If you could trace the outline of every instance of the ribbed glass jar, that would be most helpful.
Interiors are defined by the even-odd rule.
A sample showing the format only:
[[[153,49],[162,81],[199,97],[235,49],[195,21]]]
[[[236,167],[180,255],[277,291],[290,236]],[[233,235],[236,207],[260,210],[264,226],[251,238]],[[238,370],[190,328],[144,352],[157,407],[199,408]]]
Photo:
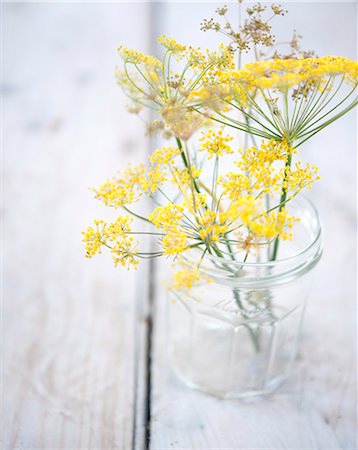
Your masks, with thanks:
[[[290,202],[289,211],[301,220],[295,227],[293,240],[280,242],[279,259],[271,262],[223,262],[221,258],[205,257],[200,269],[200,281],[190,289],[180,289],[170,292],[169,313],[170,355],[173,367],[181,379],[190,386],[222,398],[243,397],[270,393],[288,377],[295,357],[304,315],[306,300],[310,285],[312,269],[321,257],[321,229],[317,211],[309,200],[303,197]],[[194,270],[196,257],[192,255],[186,264]],[[256,255],[256,259],[264,257]]]

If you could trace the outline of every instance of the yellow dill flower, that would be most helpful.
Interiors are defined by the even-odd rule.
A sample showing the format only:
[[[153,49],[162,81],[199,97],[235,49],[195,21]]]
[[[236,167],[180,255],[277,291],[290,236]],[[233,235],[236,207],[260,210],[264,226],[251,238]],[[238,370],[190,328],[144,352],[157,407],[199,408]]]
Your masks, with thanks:
[[[95,189],[94,191],[96,194],[96,198],[100,200],[107,206],[115,207],[116,208],[124,205],[134,203],[137,199],[136,192],[129,186],[124,183],[123,184],[121,179],[113,179],[112,181],[108,181],[101,185],[99,189]]]
[[[202,171],[194,166],[190,166],[190,170],[189,168],[185,168],[181,169],[174,166],[172,170],[173,176],[172,182],[178,185],[180,189],[182,189],[191,185],[192,181],[200,177]]]
[[[117,208],[129,204],[133,203],[139,200],[143,191],[142,183],[143,184],[145,180],[145,168],[142,164],[135,167],[130,166],[121,174],[119,176],[107,181],[97,189],[94,190],[97,199],[101,200],[105,205]]]
[[[198,269],[186,268],[177,271],[173,276],[173,288],[177,291],[191,289],[193,288],[195,284],[200,283],[201,279],[200,273]]]
[[[150,160],[152,164],[156,164],[160,165],[164,164],[168,164],[176,155],[180,155],[181,152],[179,148],[171,147],[163,147],[163,148],[156,150],[155,151],[151,156],[150,154]]]
[[[300,84],[309,82],[318,83],[327,81],[327,77],[332,76],[344,75],[353,82],[357,82],[358,76],[358,63],[342,57],[327,56],[322,58],[288,59],[275,59],[267,61],[260,61],[247,64],[241,71],[233,71],[231,74],[232,81],[247,84],[262,89],[275,88],[279,90],[286,90]]]
[[[130,223],[134,220],[127,216],[120,216],[112,223],[108,224],[101,220],[94,220],[95,228],[90,227],[83,233],[83,242],[85,243],[86,253],[86,257],[92,257],[96,254],[101,252],[101,246],[109,247],[115,267],[119,265],[129,268],[132,267],[136,268],[139,262],[137,255],[136,245],[139,243],[133,237],[128,235],[131,232]]]
[[[208,63],[207,60],[206,55],[199,49],[201,48],[195,48],[191,46],[190,45],[187,51],[187,60],[190,65],[193,69],[197,69],[202,70],[206,68]]]
[[[125,180],[126,184],[139,186],[140,187],[142,182],[145,175],[146,169],[144,164],[140,164],[136,166],[132,166],[130,163],[125,170],[123,172],[123,179]]]
[[[139,243],[133,237],[129,236],[125,236],[115,242],[114,245],[111,249],[111,253],[115,268],[119,265],[127,268],[128,270],[132,267],[137,268],[139,261],[137,257],[137,253],[136,246]]]
[[[224,224],[228,227],[229,227],[235,222],[239,219],[241,207],[241,204],[236,200],[240,197],[235,197],[235,200],[231,202],[229,206],[219,213],[219,223]]]
[[[233,53],[230,47],[224,44],[220,44],[218,51],[207,52],[208,54],[208,59],[211,64],[213,64],[215,71],[225,70],[226,71],[233,70],[235,67],[235,61]]]
[[[283,188],[288,191],[296,195],[299,191],[306,187],[311,189],[313,182],[320,179],[318,172],[318,167],[308,163],[302,168],[302,164],[299,160],[295,165],[295,169],[288,167],[285,169],[286,173],[285,181],[283,184]]]
[[[189,268],[184,266],[183,268],[177,271],[173,274],[172,281],[172,288],[177,291],[191,289],[203,279],[198,269]]]
[[[234,137],[228,136],[223,136],[223,129],[216,130],[210,129],[206,132],[203,132],[201,139],[200,137],[201,145],[200,151],[206,151],[208,154],[208,158],[211,159],[214,155],[221,156],[225,154],[232,154],[233,152],[231,147],[228,143],[232,141]]]
[[[124,71],[117,71],[117,79],[126,94],[136,105],[140,104],[155,109],[161,114],[166,125],[172,134],[176,137],[187,141],[203,124],[207,120],[205,116],[194,109],[198,106],[197,98],[191,96],[194,90],[199,91],[207,85],[216,86],[220,73],[225,68],[231,68],[233,59],[228,48],[221,46],[217,52],[207,51],[205,55],[198,49],[189,48],[187,52],[185,47],[177,43],[174,39],[161,36],[158,41],[168,49],[165,53],[162,61],[139,52],[120,47],[119,51],[124,61]],[[185,59],[179,71],[173,72],[170,68],[169,61],[172,55],[178,60]],[[208,95],[205,103],[209,101]],[[138,107],[133,109],[138,112]]]
[[[189,100],[194,104],[198,104],[203,107],[216,111],[228,111],[229,109],[228,104],[225,102],[232,100],[233,96],[233,90],[231,86],[226,84],[204,84],[199,88],[192,91],[189,96]]]
[[[167,179],[167,174],[165,170],[160,166],[154,166],[149,169],[148,174],[146,181],[144,181],[142,185],[144,191],[148,191],[148,193],[153,193],[163,184],[164,184]]]
[[[292,230],[294,223],[300,220],[290,215],[286,209],[282,207],[281,211],[273,212],[269,214],[265,214],[255,220],[249,222],[248,226],[251,232],[258,238],[263,238],[269,240],[277,237],[278,236],[284,240],[292,239]]]
[[[218,221],[217,212],[207,209],[198,220],[199,230],[199,235],[201,239],[205,241],[218,242],[221,236],[224,235],[228,228],[226,224]]]
[[[222,70],[233,70],[235,66],[234,57],[230,50],[230,47],[223,44],[220,44],[217,51],[211,51],[207,48],[204,53],[200,48],[196,48],[190,47],[188,48],[186,57],[188,62],[192,68],[200,72],[205,70],[206,74],[205,78],[204,78],[206,82],[210,80],[215,76]]]
[[[284,175],[284,167],[289,155],[293,153],[294,149],[288,145],[286,141],[276,141],[272,139],[267,142],[262,141],[260,147],[253,146],[241,151],[241,159],[235,164],[240,168],[242,172],[246,173],[250,184],[250,189],[261,191],[265,193],[269,193],[275,191],[279,191],[282,187],[282,182]]]
[[[203,115],[192,109],[188,108],[185,104],[175,103],[171,103],[165,106],[160,112],[163,118],[166,125],[171,131],[173,135],[185,141],[189,139],[202,125],[204,121]]]
[[[247,176],[241,173],[237,173],[229,172],[224,176],[220,177],[217,184],[223,186],[223,195],[227,195],[231,199],[235,199],[242,194],[250,189],[250,182]]]
[[[168,37],[167,38],[164,34],[157,39],[158,43],[162,45],[170,51],[176,54],[184,52],[186,49],[186,47],[178,43],[175,39]]]
[[[250,195],[245,195],[238,197],[238,198],[235,202],[236,208],[237,206],[238,216],[244,224],[248,224],[252,219],[253,217],[257,212],[255,197]]]
[[[199,209],[205,208],[206,204],[207,204],[208,198],[207,194],[194,192],[195,193],[191,193],[191,195],[187,195],[184,197],[183,204],[186,210],[195,215]]]
[[[141,52],[134,50],[128,49],[123,46],[118,47],[118,51],[124,62],[138,65],[143,64],[154,67],[159,67],[160,69],[163,63],[152,55],[147,55]]]
[[[218,242],[221,236],[222,237],[228,229],[228,226],[224,225],[214,224],[210,224],[212,225],[208,225],[204,228],[199,229],[199,236],[200,236],[202,240],[207,241],[214,242]]]
[[[256,170],[260,171],[266,168],[270,165],[277,161],[287,161],[287,144],[280,141],[276,141],[272,139],[267,142],[262,141],[260,147],[253,146],[241,151],[241,160],[236,164],[244,171],[248,171],[255,172]]]
[[[177,228],[171,228],[161,240],[161,244],[163,248],[164,255],[176,256],[186,250],[188,246],[187,236],[186,233],[181,231]]]
[[[157,207],[148,217],[149,221],[153,223],[156,227],[161,229],[168,230],[172,228],[176,228],[178,224],[179,224],[183,217],[183,209],[181,206],[171,203],[166,204],[168,205]]]
[[[121,237],[122,237],[127,233],[131,232],[131,228],[130,225],[133,221],[133,218],[132,218],[128,216],[119,216],[115,221],[106,226],[105,233],[106,239],[108,239],[108,241],[114,241]]]
[[[86,255],[87,258],[91,258],[97,254],[101,254],[101,248],[105,239],[105,233],[106,223],[101,220],[95,220],[94,222],[95,228],[91,226],[87,228],[87,230],[82,233],[83,237],[82,241],[85,245]]]
[[[320,58],[276,59],[265,61],[259,61],[248,64],[241,70],[219,70],[216,83],[229,86],[233,96],[227,103],[241,111],[244,117],[252,122],[225,114],[213,109],[211,117],[219,122],[264,138],[280,140],[284,137],[288,138],[292,144],[299,146],[325,127],[342,116],[356,106],[355,88],[358,83],[358,63],[347,58],[328,56]],[[344,82],[354,88],[347,94],[342,90],[343,96],[336,95]],[[289,93],[296,103],[294,109],[289,106]],[[324,95],[325,102],[320,103],[317,99]],[[328,105],[335,96],[335,103]],[[244,95],[241,99],[240,91],[244,91]]]

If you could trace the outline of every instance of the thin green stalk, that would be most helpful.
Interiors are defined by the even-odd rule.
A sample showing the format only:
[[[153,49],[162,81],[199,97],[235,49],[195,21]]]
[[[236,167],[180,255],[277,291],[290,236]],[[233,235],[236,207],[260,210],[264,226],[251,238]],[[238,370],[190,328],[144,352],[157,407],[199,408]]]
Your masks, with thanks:
[[[178,147],[181,152],[181,157],[183,161],[184,165],[187,169],[189,169],[189,165],[187,159],[185,155],[184,149],[182,145],[181,141],[179,138],[175,137],[176,141]],[[193,177],[192,181],[193,181],[194,188],[198,194],[199,192],[200,194],[200,190],[197,184],[195,179]]]
[[[340,102],[333,108],[326,113],[318,119],[311,123],[307,127],[302,129],[300,133],[298,134],[298,138],[304,136],[310,132],[311,131],[307,131],[314,126],[316,124],[329,115],[348,99],[350,95],[352,95],[355,89],[354,89]],[[357,102],[357,100],[347,107],[334,117],[340,117],[350,110],[351,108],[356,106]],[[329,119],[328,123],[332,123],[331,119]],[[323,126],[325,123],[321,125]]]
[[[168,53],[168,49],[163,56],[162,69],[162,75],[164,86],[164,93],[167,98],[167,86],[165,74],[165,61]]]
[[[276,111],[272,106],[271,110],[272,112],[272,116],[276,118],[279,122],[281,124],[281,128],[279,127],[282,133],[282,135],[286,135],[288,130],[288,128],[286,127],[284,119],[279,109],[278,106]],[[271,93],[269,89],[266,89],[269,99],[268,106],[273,105],[275,104],[275,100],[272,98]],[[264,90],[261,91],[264,93]]]
[[[126,73],[126,75],[131,84],[140,92],[146,97],[148,97],[148,94],[142,89],[137,86],[129,75],[126,65],[126,62],[124,65],[124,69]],[[153,102],[161,106],[157,101],[153,99]]]
[[[251,104],[251,106],[275,128],[280,132],[281,131],[278,126],[275,120],[275,117],[271,114],[273,121],[270,118],[254,99],[256,95],[257,90],[256,88],[254,96],[251,96],[247,90],[245,89],[243,85],[240,85],[241,89],[242,88],[246,95],[248,100]],[[264,95],[262,91],[260,92]]]
[[[134,232],[125,232],[125,234],[143,235],[151,235],[162,236],[166,235],[164,233],[150,232],[141,232],[138,231]]]
[[[329,89],[323,98],[322,95],[324,94],[321,95],[322,99],[319,98],[320,103],[317,104],[317,101],[314,106],[305,117],[301,118],[301,120],[295,131],[298,136],[300,133],[307,125],[313,119],[332,101],[338,92],[343,82],[344,78],[342,78],[340,83],[334,93],[330,95]],[[329,99],[327,102],[326,99],[329,95]],[[325,88],[325,89],[328,88],[328,83]]]
[[[240,107],[232,103],[227,101],[226,103],[227,103],[235,108],[241,112],[244,116],[245,117],[249,118],[260,125],[263,128],[268,131],[269,131],[270,134],[276,134],[271,129],[266,126],[251,114]],[[277,135],[278,138],[281,135]],[[277,131],[281,131],[279,130],[277,129]],[[247,126],[251,127],[250,125]]]
[[[128,213],[135,217],[148,223],[153,223],[148,220],[148,219],[144,217],[139,215],[139,214],[132,212],[134,211],[129,210],[127,206],[122,205],[121,207]]]
[[[292,127],[292,135],[296,135],[301,128],[303,123],[307,118],[315,109],[320,107],[322,101],[324,102],[327,94],[327,90],[329,86],[331,81],[331,76],[316,101],[316,96],[319,91],[318,86],[320,85],[316,84],[316,88],[314,94],[310,96],[310,97],[305,106],[301,114],[299,110],[297,117],[297,119]]]
[[[279,212],[283,209],[283,205],[286,203],[287,197],[287,188],[288,187],[284,186],[286,181],[287,181],[287,171],[285,170],[285,173],[283,181],[282,194],[280,198],[280,203]],[[271,256],[271,261],[275,261],[277,257],[279,242],[279,237],[278,235],[275,239],[273,249],[272,258]],[[287,160],[285,165],[285,169],[289,168],[290,168],[292,159],[292,154],[291,151],[288,155]]]
[[[218,155],[216,155],[215,160],[213,173],[212,182],[212,201],[211,208],[213,211],[215,207],[216,191],[216,185],[218,174],[218,163],[219,165]]]
[[[211,119],[215,121],[247,133],[251,133],[257,136],[259,136],[268,139],[277,139],[281,138],[281,136],[274,133],[270,134],[265,132],[264,131],[250,125],[249,127],[245,124],[223,114],[217,112],[218,115],[228,121],[225,122],[213,116],[207,116]]]
[[[305,134],[305,135],[309,134],[306,138],[298,143],[295,147],[297,148],[316,134],[322,130],[333,122],[338,119],[342,116],[344,115],[352,109],[358,104],[358,100],[352,104],[340,113],[335,116],[331,119],[323,124],[319,127],[314,130],[310,130],[310,132]]]

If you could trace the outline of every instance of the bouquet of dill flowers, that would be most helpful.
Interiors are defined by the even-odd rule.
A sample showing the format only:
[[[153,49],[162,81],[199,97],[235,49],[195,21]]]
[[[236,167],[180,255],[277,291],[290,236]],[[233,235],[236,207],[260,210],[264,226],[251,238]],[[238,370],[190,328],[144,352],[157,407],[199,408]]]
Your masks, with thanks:
[[[116,74],[118,82],[131,102],[130,110],[137,113],[148,108],[158,112],[158,118],[148,127],[166,136],[168,144],[150,154],[148,165],[129,166],[95,190],[96,197],[106,205],[123,211],[112,224],[97,219],[84,233],[86,256],[92,257],[105,248],[109,250],[116,266],[136,267],[141,259],[168,256],[177,262],[177,269],[168,287],[180,301],[185,299],[187,309],[196,312],[202,298],[209,302],[208,309],[215,309],[215,317],[230,325],[227,340],[221,338],[220,357],[211,356],[211,363],[202,362],[196,373],[202,374],[223,363],[220,358],[230,360],[230,381],[215,383],[209,379],[193,378],[190,383],[222,396],[234,393],[265,391],[275,384],[265,364],[265,375],[240,382],[227,350],[234,347],[238,327],[246,331],[251,346],[271,368],[274,349],[264,344],[272,341],[272,333],[289,313],[297,309],[295,300],[287,301],[287,293],[276,293],[276,285],[286,284],[288,271],[297,280],[316,264],[321,253],[316,213],[300,193],[319,179],[317,166],[299,161],[300,146],[357,105],[358,64],[346,58],[334,56],[316,57],[314,53],[300,51],[297,34],[292,37],[289,54],[281,55],[276,52],[271,26],[262,17],[269,7],[258,4],[246,10],[247,19],[235,32],[227,18],[227,6],[216,10],[224,25],[211,19],[203,21],[202,30],[222,33],[231,41],[212,51],[185,46],[163,35],[157,41],[164,49],[162,59],[120,46],[119,51],[123,64]],[[311,223],[310,238],[295,254],[286,243],[293,240],[299,222]],[[156,236],[159,248],[149,252],[141,249],[138,237],[144,234]],[[151,213],[144,216],[134,206],[143,195],[153,200]],[[184,377],[183,361],[199,359],[187,353],[194,343],[188,342],[177,364]],[[255,61],[242,66],[243,53],[254,49]],[[270,5],[272,16],[283,16],[286,12],[278,5]],[[240,147],[236,142],[238,133],[245,133],[245,145]],[[132,228],[134,219],[143,222],[144,227],[138,230]],[[303,254],[292,267],[282,270],[293,258]],[[284,309],[279,304],[280,295],[286,298]],[[225,295],[213,285],[226,286]],[[202,289],[210,284],[210,294]],[[268,336],[264,336],[264,327],[270,330]],[[261,47],[272,53],[263,55]],[[279,373],[287,373],[286,365]],[[297,342],[298,330],[292,339]],[[304,288],[300,285],[299,290],[302,295]]]

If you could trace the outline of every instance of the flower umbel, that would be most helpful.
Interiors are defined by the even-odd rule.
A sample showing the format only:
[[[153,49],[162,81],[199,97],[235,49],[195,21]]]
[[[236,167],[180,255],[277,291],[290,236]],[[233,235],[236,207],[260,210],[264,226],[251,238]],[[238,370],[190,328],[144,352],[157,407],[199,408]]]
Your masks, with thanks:
[[[240,263],[254,260],[263,247],[268,261],[276,260],[279,253],[279,242],[291,239],[299,217],[293,217],[290,202],[304,189],[310,189],[319,176],[317,166],[296,159],[301,145],[357,105],[358,63],[339,56],[315,57],[313,53],[301,51],[297,32],[289,43],[289,54],[278,55],[270,20],[264,17],[268,13],[277,18],[287,13],[280,5],[263,5],[259,3],[246,9],[247,19],[236,31],[228,21],[226,5],[217,9],[218,21],[210,19],[201,24],[204,31],[212,30],[224,34],[231,41],[213,51],[182,45],[172,38],[163,35],[158,40],[164,54],[161,59],[120,46],[119,51],[123,65],[117,72],[118,82],[131,102],[130,109],[137,113],[146,107],[156,111],[159,117],[147,127],[150,134],[161,130],[170,140],[167,145],[157,149],[150,155],[147,163],[128,167],[94,191],[97,198],[107,206],[124,211],[113,223],[97,220],[82,234],[87,257],[92,257],[108,247],[116,266],[137,267],[139,260],[163,256],[178,260],[188,259],[194,250],[199,257],[190,273],[184,267],[174,278],[174,288],[191,289],[199,280],[199,268],[208,256],[215,258],[220,269],[228,267],[227,261]],[[140,250],[139,235],[156,236],[158,248],[154,251]],[[236,134],[229,134],[230,128],[233,133],[245,132],[252,142],[239,145]],[[254,52],[254,61],[242,66],[242,55],[249,50]],[[153,202],[149,212],[141,213],[141,199],[149,199]],[[138,222],[146,226],[137,231]]]

